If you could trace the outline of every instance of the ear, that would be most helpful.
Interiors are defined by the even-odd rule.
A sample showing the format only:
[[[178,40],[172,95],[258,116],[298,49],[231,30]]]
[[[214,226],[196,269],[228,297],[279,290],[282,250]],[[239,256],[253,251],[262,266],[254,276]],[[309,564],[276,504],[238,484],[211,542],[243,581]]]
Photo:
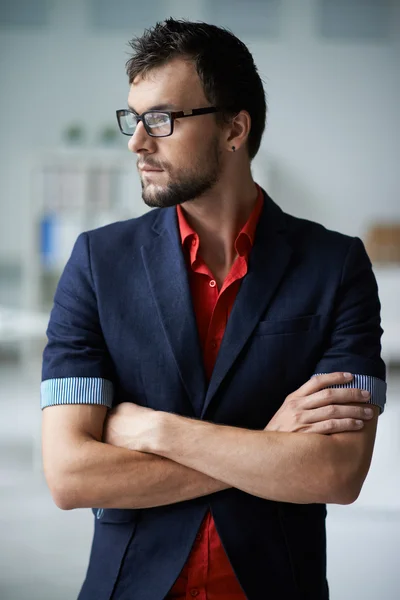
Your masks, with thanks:
[[[251,117],[247,111],[241,110],[236,116],[232,118],[228,130],[227,129],[226,146],[227,150],[232,151],[232,147],[234,147],[236,151],[245,146],[250,132],[251,126]]]

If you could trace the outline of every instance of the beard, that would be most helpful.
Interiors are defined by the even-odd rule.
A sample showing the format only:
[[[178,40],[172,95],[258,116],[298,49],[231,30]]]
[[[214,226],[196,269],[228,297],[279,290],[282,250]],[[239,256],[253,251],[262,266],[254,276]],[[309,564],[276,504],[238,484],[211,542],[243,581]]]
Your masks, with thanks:
[[[162,186],[152,183],[145,183],[141,178],[142,193],[142,197],[146,205],[152,208],[165,208],[175,206],[194,199],[201,196],[213,188],[217,182],[220,174],[221,166],[219,147],[219,142],[216,137],[205,151],[203,157],[198,159],[196,165],[182,170],[175,175],[173,173],[173,181]],[[144,163],[157,168],[163,168],[163,165],[158,165],[150,159]],[[164,170],[168,173],[168,168]]]

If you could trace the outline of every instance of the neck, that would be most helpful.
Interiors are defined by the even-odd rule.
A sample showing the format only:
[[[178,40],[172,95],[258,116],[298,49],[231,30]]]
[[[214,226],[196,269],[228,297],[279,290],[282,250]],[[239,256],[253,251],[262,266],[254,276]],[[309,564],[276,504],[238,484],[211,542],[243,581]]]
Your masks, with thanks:
[[[257,197],[257,189],[249,167],[244,172],[228,173],[224,174],[210,193],[182,205],[182,209],[188,222],[198,235],[200,242],[199,252],[213,273],[216,278],[224,278],[229,271],[236,257],[236,252],[234,246],[235,239],[242,228],[247,221],[254,207]]]

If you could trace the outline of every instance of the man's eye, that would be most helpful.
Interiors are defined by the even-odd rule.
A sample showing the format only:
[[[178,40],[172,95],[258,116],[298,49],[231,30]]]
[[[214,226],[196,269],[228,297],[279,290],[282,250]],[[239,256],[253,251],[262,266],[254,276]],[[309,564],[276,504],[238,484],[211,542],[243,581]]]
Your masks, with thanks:
[[[150,113],[146,116],[146,120],[149,126],[152,127],[163,125],[167,124],[169,122],[169,118],[168,115]]]

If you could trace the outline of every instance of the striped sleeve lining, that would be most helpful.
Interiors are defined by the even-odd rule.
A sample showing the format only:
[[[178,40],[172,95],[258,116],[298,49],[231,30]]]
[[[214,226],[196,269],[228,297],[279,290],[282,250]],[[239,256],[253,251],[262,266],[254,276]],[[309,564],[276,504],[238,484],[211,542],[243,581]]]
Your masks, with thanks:
[[[113,385],[111,381],[101,378],[79,377],[71,377],[69,378],[57,378],[46,380],[41,383],[41,409],[50,406],[64,404],[83,404],[102,405],[111,408],[113,400]]]
[[[383,413],[386,400],[386,394],[387,386],[386,382],[376,377],[356,374],[353,374],[353,378],[351,382],[347,383],[334,385],[328,387],[335,388],[355,388],[369,391],[371,395],[368,403],[379,406],[381,415]],[[326,373],[315,373],[313,376],[328,374]]]

